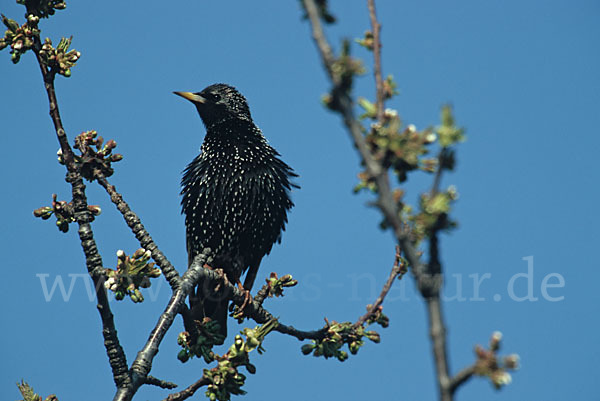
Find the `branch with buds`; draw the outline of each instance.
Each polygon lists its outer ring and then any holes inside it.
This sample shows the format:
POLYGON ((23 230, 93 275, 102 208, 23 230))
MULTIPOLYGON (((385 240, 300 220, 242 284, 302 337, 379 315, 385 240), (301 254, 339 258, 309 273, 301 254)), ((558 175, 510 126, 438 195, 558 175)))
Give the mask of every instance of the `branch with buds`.
MULTIPOLYGON (((447 360, 446 335, 440 293, 443 277, 443 270, 439 255, 439 232, 456 227, 456 222, 450 218, 451 205, 459 197, 456 188, 451 186, 445 190, 440 189, 442 173, 453 169, 455 162, 453 146, 465 140, 464 130, 456 125, 451 108, 445 105, 441 111, 441 124, 434 128, 426 128, 419 131, 413 124, 404 125, 396 111, 385 107, 385 102, 397 94, 396 85, 391 75, 383 79, 380 35, 381 25, 377 18, 374 0, 367 0, 371 27, 357 43, 373 53, 373 72, 376 89, 374 103, 363 97, 358 97, 357 103, 365 111, 359 117, 355 116, 355 102, 351 95, 354 78, 364 72, 361 61, 350 57, 349 41, 344 41, 337 57, 323 31, 321 9, 316 0, 303 0, 303 5, 310 22, 312 36, 333 89, 324 98, 324 104, 331 110, 339 113, 361 157, 364 170, 359 175, 359 182, 354 191, 369 190, 377 196, 374 204, 382 213, 381 229, 392 229, 403 256, 414 277, 421 295, 426 303, 440 397, 441 401, 452 401, 454 389, 450 385, 450 371, 447 360), (419 170, 434 174, 432 189, 422 194, 416 211, 404 201, 404 190, 393 186, 390 178, 391 172, 399 184, 405 183, 411 173, 419 170), (428 241, 429 261, 423 263, 421 246, 428 241), (435 146, 439 148, 437 157, 429 156, 435 146), (372 120, 368 128, 363 124, 367 120, 372 120)), ((337 338, 333 346, 320 352, 336 355, 342 342, 337 338)), ((312 352, 313 348, 305 347, 306 352, 312 352)), ((456 387, 465 381, 457 381, 456 387)))
POLYGON ((140 248, 133 255, 128 256, 121 249, 117 253, 117 257, 118 261, 116 270, 106 269, 106 275, 107 279, 104 284, 106 288, 114 293, 117 300, 122 300, 125 296, 129 296, 134 303, 143 302, 144 299, 139 289, 142 288, 147 288, 151 286, 150 278, 155 278, 161 275, 160 269, 155 268, 153 262, 149 262, 151 256, 151 252, 140 248))

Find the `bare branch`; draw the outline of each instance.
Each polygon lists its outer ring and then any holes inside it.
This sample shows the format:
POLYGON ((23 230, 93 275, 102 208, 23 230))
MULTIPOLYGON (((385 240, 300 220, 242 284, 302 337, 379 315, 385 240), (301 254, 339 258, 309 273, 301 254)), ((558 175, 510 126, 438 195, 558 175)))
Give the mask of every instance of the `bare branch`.
MULTIPOLYGON (((439 392, 441 401, 452 401, 453 397, 453 390, 451 389, 450 370, 448 362, 446 338, 446 330, 444 322, 440 292, 443 281, 442 266, 439 255, 439 226, 437 222, 429 236, 429 262, 427 266, 427 270, 424 276, 427 280, 427 285, 419 286, 421 293, 427 304, 427 309, 429 318, 430 334, 436 368, 439 392)), ((439 162, 430 193, 432 197, 438 193, 445 162, 445 152, 443 148, 439 154, 438 158, 439 162)))
POLYGON ((181 401, 193 396, 196 391, 203 386, 210 384, 209 379, 203 377, 185 389, 179 392, 171 394, 166 398, 162 401, 181 401))
POLYGON ((451 156, 451 154, 448 148, 442 148, 439 152, 437 157, 438 163, 433 182, 430 192, 430 197, 435 196, 439 191, 440 186, 443 173, 444 170, 448 169, 448 161, 451 156))
POLYGON ((146 379, 145 384, 152 385, 165 389, 172 389, 177 387, 177 384, 163 380, 157 378, 153 376, 148 376, 146 379))
POLYGON ((131 210, 129 206, 124 200, 121 194, 117 192, 115 186, 111 185, 105 177, 101 176, 97 178, 98 183, 106 190, 109 195, 111 200, 122 214, 125 221, 139 242, 141 247, 150 251, 154 260, 159 267, 172 288, 176 288, 180 283, 180 277, 177 271, 155 243, 150 235, 143 225, 138 216, 131 210))
MULTIPOLYGON (((335 61, 335 57, 331 47, 326 39, 320 22, 318 10, 314 0, 304 0, 304 5, 312 27, 313 27, 312 32, 313 38, 320 51, 324 66, 327 71, 329 76, 334 80, 333 65, 335 61)), ((334 84, 338 84, 336 81, 334 84)))
POLYGON ((358 327, 364 324, 369 318, 375 314, 378 309, 383 303, 384 300, 392 286, 394 281, 399 275, 403 274, 402 269, 401 262, 401 255, 399 246, 396 246, 396 252, 394 264, 392 269, 378 297, 374 303, 369 307, 367 313, 361 316, 354 325, 354 327, 358 327))
POLYGON ((430 194, 431 197, 435 196, 439 191, 439 189, 441 182, 441 178, 443 170, 443 168, 441 164, 441 161, 443 150, 439 152, 438 159, 438 165, 434 178, 430 194))
POLYGON ((472 365, 465 368, 456 374, 451 380, 449 384, 449 390, 453 395, 456 391, 461 385, 465 383, 471 378, 472 378, 475 373, 475 365, 472 365))
POLYGON ((430 298, 425 298, 429 318, 430 334, 436 368, 438 387, 441 401, 450 401, 453 399, 452 394, 449 390, 450 381, 446 347, 446 330, 443 321, 443 317, 440 297, 438 295, 430 298))
POLYGON ((381 26, 376 17, 375 2, 374 0, 368 0, 368 5, 372 30, 373 38, 374 69, 374 73, 376 84, 376 97, 377 119, 379 121, 383 121, 384 115, 384 94, 381 61, 381 45, 380 34, 381 26))

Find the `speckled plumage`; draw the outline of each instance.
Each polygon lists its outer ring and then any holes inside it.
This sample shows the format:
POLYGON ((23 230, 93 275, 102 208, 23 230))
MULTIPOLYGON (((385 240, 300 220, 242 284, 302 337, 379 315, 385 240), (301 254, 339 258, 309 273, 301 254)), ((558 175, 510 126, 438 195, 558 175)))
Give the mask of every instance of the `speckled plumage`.
MULTIPOLYGON (((289 192, 293 185, 289 180, 296 175, 290 167, 280 159, 279 153, 269 145, 259 128, 254 124, 245 98, 233 87, 223 84, 214 84, 195 94, 179 93, 195 104, 206 128, 206 135, 199 155, 186 167, 182 180, 182 211, 185 215, 187 246, 190 263, 197 254, 207 247, 211 248, 214 260, 211 267, 222 268, 231 282, 239 281, 242 274, 249 269, 244 285, 247 290, 251 289, 261 259, 270 252, 274 243, 280 241, 287 222, 287 213, 293 206, 289 192)), ((203 314, 225 324, 227 301, 219 298, 207 300, 206 294, 196 294, 196 298, 190 300, 192 309, 200 307, 203 314)))

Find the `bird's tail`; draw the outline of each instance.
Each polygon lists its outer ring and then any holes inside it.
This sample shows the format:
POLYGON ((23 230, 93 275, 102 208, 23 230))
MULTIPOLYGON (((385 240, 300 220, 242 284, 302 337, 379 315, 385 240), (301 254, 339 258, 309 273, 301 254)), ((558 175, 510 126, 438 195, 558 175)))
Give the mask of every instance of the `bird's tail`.
MULTIPOLYGON (((193 319, 188 323, 193 323, 193 321, 203 322, 204 318, 209 318, 219 324, 220 328, 220 334, 226 337, 227 333, 227 322, 229 298, 227 292, 222 289, 217 292, 212 284, 208 281, 200 280, 195 289, 192 290, 189 296, 189 316, 193 319)), ((188 241, 188 267, 193 263, 194 259, 198 255, 191 251, 188 241)), ((203 264, 212 260, 210 257, 210 249, 204 249, 201 255, 203 255, 207 258, 201 262, 203 264)), ((186 330, 196 332, 190 327, 186 327, 186 330)))
POLYGON ((204 317, 208 317, 212 320, 218 322, 220 327, 220 334, 226 337, 227 335, 228 300, 227 298, 223 299, 212 299, 206 298, 204 301, 204 317))
POLYGON ((216 321, 220 327, 220 334, 227 336, 227 321, 229 300, 226 293, 221 292, 217 292, 200 282, 193 293, 190 296, 190 306, 193 319, 202 322, 205 318, 209 318, 213 321, 216 321))

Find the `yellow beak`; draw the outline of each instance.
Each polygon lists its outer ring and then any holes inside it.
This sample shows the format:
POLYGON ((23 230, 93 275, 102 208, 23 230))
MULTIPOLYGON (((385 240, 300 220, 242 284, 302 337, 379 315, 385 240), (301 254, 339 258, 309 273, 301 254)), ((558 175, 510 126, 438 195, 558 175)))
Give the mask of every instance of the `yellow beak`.
POLYGON ((195 94, 191 92, 181 92, 175 91, 173 93, 186 99, 194 103, 198 103, 202 104, 206 102, 205 98, 199 95, 195 94))

